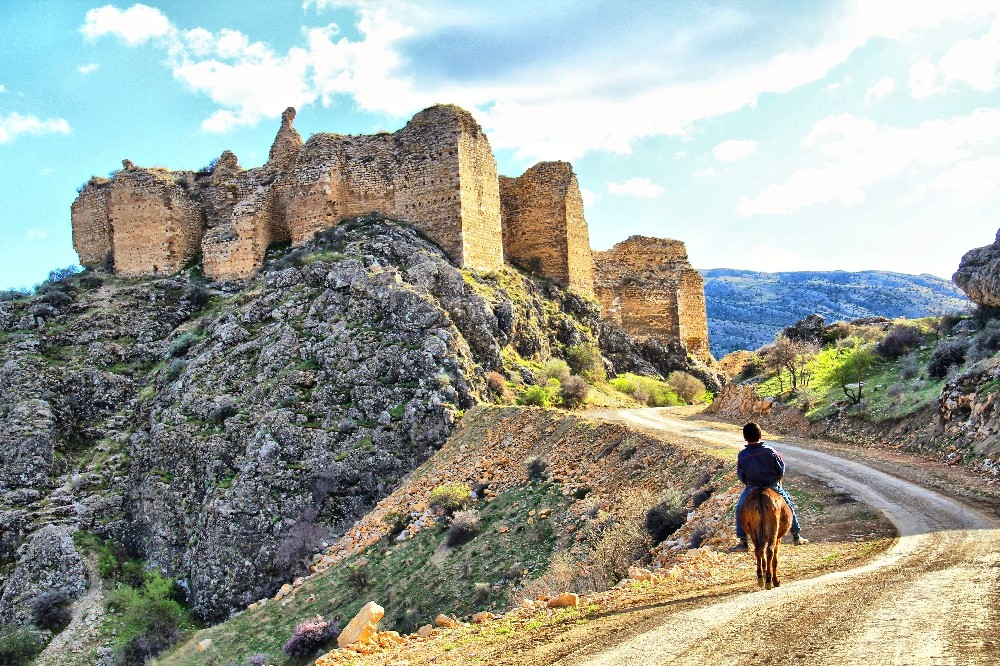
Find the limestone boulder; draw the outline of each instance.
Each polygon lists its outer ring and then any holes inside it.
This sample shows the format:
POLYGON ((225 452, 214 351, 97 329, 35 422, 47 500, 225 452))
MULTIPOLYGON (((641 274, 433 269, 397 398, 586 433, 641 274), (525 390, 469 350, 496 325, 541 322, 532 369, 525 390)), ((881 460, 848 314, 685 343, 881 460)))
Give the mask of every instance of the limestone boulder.
POLYGON ((377 627, 385 612, 383 608, 374 601, 369 601, 347 625, 338 638, 338 647, 344 648, 359 642, 366 643, 372 640, 377 634, 377 627))
POLYGON ((560 594, 548 600, 547 607, 552 608, 577 608, 579 605, 579 596, 575 593, 560 593, 560 594))
POLYGON ((958 269, 953 275, 952 280, 973 302, 983 306, 995 308, 1000 307, 1000 230, 993 244, 968 251, 961 259, 958 269))

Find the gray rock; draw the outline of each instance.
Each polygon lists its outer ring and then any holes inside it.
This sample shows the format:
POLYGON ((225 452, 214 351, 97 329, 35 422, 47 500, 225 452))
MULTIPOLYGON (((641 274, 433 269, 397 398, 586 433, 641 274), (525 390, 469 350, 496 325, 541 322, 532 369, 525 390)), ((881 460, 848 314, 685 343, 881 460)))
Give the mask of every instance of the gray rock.
POLYGON ((953 282, 968 295, 969 299, 980 305, 993 308, 1000 307, 1000 230, 993 244, 968 251, 962 258, 958 269, 952 277, 953 282))

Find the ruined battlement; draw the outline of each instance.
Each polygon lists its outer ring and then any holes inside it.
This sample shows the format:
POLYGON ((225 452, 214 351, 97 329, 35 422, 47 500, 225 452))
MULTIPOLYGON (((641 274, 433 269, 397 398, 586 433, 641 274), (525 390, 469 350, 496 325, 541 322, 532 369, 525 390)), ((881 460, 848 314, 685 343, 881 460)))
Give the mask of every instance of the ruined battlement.
POLYGON ((642 340, 653 337, 665 340, 681 340, 690 354, 703 361, 712 362, 709 347, 703 278, 690 265, 684 244, 676 240, 638 236, 633 236, 604 252, 594 252, 596 294, 601 303, 604 317, 615 322, 636 339, 642 340))
POLYGON ((638 337, 663 336, 684 341, 695 355, 708 356, 707 333, 701 278, 689 265, 681 242, 635 236, 606 253, 592 253, 579 183, 569 162, 541 162, 516 177, 501 177, 486 135, 471 114, 455 105, 437 105, 419 112, 400 131, 370 135, 315 134, 305 141, 294 128, 295 109, 285 110, 266 165, 244 170, 234 154, 226 150, 211 167, 198 172, 139 168, 126 159, 110 179, 92 178, 72 204, 73 241, 83 266, 111 266, 117 274, 132 276, 171 274, 200 258, 205 275, 218 279, 247 278, 260 268, 268 246, 277 242, 302 243, 344 219, 375 212, 412 225, 440 247, 453 263, 466 269, 496 270, 507 260, 563 286, 600 298, 607 315, 638 337))

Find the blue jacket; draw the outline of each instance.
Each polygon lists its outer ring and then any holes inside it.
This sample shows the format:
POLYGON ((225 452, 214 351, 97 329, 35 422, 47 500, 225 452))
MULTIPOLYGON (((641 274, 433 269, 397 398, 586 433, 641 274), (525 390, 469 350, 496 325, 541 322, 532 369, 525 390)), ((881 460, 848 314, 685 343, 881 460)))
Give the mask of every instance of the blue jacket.
POLYGON ((785 467, 783 460, 776 450, 768 445, 761 443, 748 444, 738 453, 737 470, 738 478, 746 485, 752 487, 769 487, 780 481, 783 476, 785 467))

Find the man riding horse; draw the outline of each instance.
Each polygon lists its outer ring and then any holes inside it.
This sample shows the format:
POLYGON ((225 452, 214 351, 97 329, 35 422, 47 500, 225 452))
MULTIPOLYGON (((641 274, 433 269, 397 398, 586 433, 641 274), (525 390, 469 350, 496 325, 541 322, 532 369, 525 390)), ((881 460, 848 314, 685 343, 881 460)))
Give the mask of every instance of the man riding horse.
MULTIPOLYGON (((799 522, 795 506, 787 493, 780 484, 785 468, 782 458, 775 449, 761 441, 762 435, 760 427, 756 423, 750 422, 743 427, 743 436, 746 443, 744 449, 738 454, 737 469, 738 478, 746 485, 737 503, 736 512, 737 517, 750 491, 756 488, 771 488, 780 494, 791 510, 793 518, 791 529, 794 545, 800 545, 808 543, 807 539, 801 536, 799 522)), ((737 518, 736 529, 736 535, 739 541, 734 551, 748 551, 747 536, 737 518)))

